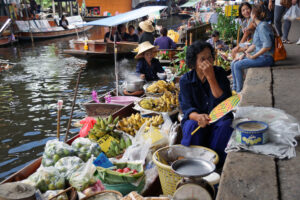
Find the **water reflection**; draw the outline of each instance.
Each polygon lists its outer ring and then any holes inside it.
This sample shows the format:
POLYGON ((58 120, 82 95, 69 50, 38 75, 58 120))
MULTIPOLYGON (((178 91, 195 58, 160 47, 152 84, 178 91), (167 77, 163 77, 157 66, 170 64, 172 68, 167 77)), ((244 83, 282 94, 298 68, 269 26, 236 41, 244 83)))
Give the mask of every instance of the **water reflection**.
MULTIPOLYGON (((81 108, 80 104, 85 102, 91 100, 90 94, 93 89, 97 90, 99 94, 103 93, 113 88, 115 83, 114 65, 110 62, 93 61, 89 62, 62 54, 62 50, 68 47, 69 43, 67 39, 60 38, 56 40, 37 42, 34 47, 29 43, 21 44, 16 47, 0 48, 0 59, 6 59, 16 63, 15 67, 7 71, 0 72, 0 125, 1 129, 0 140, 0 178, 1 180, 19 170, 34 159, 40 156, 46 142, 56 137, 56 120, 57 116, 56 105, 58 99, 62 99, 64 103, 61 120, 61 138, 63 139, 69 117, 77 78, 80 67, 86 66, 83 72, 80 81, 78 94, 74 113, 73 117, 74 121, 82 119, 85 115, 85 111, 81 108)), ((134 70, 135 61, 131 60, 125 67, 130 70, 134 70)), ((70 128, 74 135, 80 130, 77 128, 70 128)))

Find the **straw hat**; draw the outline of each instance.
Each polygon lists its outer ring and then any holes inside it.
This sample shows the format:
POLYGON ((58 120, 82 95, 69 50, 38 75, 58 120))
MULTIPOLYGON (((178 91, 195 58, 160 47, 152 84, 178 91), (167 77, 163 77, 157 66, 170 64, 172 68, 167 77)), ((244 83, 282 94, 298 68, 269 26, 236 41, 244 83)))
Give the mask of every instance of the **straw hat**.
POLYGON ((149 20, 145 20, 147 21, 143 21, 139 23, 139 27, 144 31, 147 32, 151 32, 151 33, 155 30, 153 26, 151 21, 149 20))
POLYGON ((143 57, 143 53, 149 50, 157 51, 158 47, 153 45, 148 41, 146 41, 144 42, 140 44, 139 44, 138 48, 138 52, 136 56, 134 57, 137 59, 141 58, 143 57))

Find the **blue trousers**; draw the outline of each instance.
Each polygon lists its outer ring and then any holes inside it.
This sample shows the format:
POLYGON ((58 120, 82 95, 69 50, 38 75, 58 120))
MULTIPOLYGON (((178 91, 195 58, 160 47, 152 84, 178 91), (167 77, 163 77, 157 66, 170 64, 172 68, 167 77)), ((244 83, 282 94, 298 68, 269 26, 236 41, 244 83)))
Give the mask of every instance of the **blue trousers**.
POLYGON ((243 86, 243 69, 255 67, 260 67, 271 66, 274 64, 274 60, 272 56, 270 55, 263 55, 261 56, 260 56, 255 59, 251 59, 245 58, 239 61, 233 61, 231 64, 231 69, 233 80, 233 84, 232 89, 236 91, 236 92, 240 92, 242 90, 243 86))
POLYGON ((192 137, 191 134, 198 126, 198 124, 196 121, 192 120, 187 120, 184 124, 182 129, 183 133, 183 137, 181 143, 181 144, 186 146, 193 145, 198 145, 207 147, 216 151, 219 156, 219 166, 222 166, 225 160, 226 156, 225 149, 233 131, 233 130, 232 126, 231 128, 232 120, 231 114, 228 114, 216 122, 205 127, 206 128, 200 128, 192 137))

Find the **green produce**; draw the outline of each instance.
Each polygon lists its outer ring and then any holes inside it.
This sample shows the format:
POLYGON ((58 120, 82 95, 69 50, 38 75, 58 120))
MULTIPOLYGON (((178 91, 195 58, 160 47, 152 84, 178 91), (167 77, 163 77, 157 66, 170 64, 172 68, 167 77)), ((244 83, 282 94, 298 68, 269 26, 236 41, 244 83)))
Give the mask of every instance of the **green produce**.
POLYGON ((98 117, 96 121, 96 123, 90 131, 88 136, 91 140, 96 142, 97 141, 102 137, 107 134, 111 134, 113 136, 115 128, 116 128, 116 124, 118 123, 119 119, 119 117, 116 117, 115 119, 110 115, 107 119, 98 117))
POLYGON ((44 193, 45 192, 49 190, 65 189, 65 179, 59 172, 59 170, 51 166, 52 167, 42 167, 37 170, 38 171, 34 173, 26 179, 22 181, 23 183, 31 185, 35 187, 44 193))
POLYGON ((55 168, 58 169, 58 170, 62 176, 64 176, 68 181, 70 177, 72 173, 73 173, 83 165, 85 163, 78 157, 72 156, 70 157, 66 157, 62 158, 55 164, 55 168))
POLYGON ((82 138, 80 137, 73 141, 72 146, 74 149, 79 158, 80 158, 85 162, 89 160, 92 155, 95 157, 96 157, 101 153, 101 149, 99 145, 95 142, 94 142, 87 138, 82 138))
POLYGON ((54 166, 57 161, 64 157, 72 156, 75 155, 74 149, 69 145, 56 139, 55 140, 51 140, 46 143, 45 150, 43 154, 42 165, 46 167, 50 166, 54 166))
MULTIPOLYGON (((56 195, 60 192, 64 191, 62 190, 51 190, 47 191, 44 195, 43 193, 43 197, 47 200, 50 199, 56 195)), ((68 200, 68 197, 66 193, 64 193, 62 194, 57 197, 51 200, 68 200)))

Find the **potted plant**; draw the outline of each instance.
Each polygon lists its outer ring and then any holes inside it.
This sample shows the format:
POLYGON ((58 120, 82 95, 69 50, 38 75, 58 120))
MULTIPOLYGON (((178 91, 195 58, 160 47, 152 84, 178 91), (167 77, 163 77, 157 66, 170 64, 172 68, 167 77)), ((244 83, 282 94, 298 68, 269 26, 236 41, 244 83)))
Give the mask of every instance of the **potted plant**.
POLYGON ((186 57, 187 46, 186 45, 183 49, 183 51, 179 52, 175 55, 176 58, 173 62, 173 64, 176 69, 176 75, 179 76, 180 76, 189 71, 189 70, 188 66, 187 66, 185 61, 186 57))

